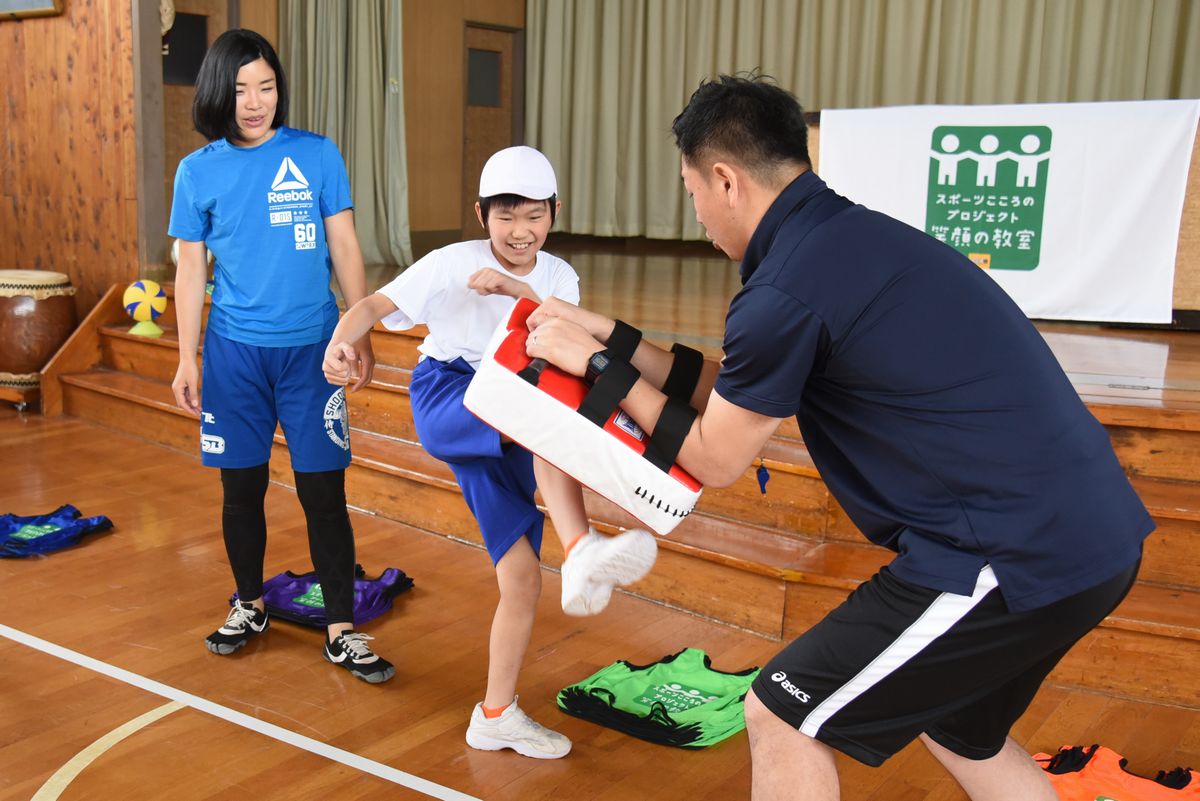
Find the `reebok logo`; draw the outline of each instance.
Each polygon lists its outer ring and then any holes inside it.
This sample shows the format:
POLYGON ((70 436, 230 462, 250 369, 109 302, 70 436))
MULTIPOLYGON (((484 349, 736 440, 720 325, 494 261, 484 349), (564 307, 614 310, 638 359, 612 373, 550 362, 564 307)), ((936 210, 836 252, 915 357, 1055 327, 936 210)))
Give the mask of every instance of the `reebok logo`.
POLYGON ((787 680, 787 674, 781 670, 771 675, 771 680, 779 684, 782 689, 790 695, 796 698, 802 703, 807 704, 810 700, 810 695, 802 690, 791 682, 787 680))
POLYGON ((280 164, 268 195, 268 202, 273 203, 312 200, 312 192, 308 189, 309 183, 294 161, 289 157, 285 157, 280 164))

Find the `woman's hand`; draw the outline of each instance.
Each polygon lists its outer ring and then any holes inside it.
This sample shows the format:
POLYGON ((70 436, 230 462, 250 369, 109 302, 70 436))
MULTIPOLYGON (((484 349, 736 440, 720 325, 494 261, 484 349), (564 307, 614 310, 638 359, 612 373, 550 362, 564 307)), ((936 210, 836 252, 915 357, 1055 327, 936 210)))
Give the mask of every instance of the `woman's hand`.
POLYGON ((175 378, 172 383, 172 388, 176 402, 184 411, 195 417, 199 417, 201 412, 200 393, 200 378, 196 359, 181 358, 175 378))
POLYGON ((357 350, 357 364, 351 366, 351 379, 355 379, 353 385, 349 386, 347 392, 354 393, 368 385, 372 381, 374 367, 376 362, 371 341, 370 331, 356 343, 354 350, 357 350))

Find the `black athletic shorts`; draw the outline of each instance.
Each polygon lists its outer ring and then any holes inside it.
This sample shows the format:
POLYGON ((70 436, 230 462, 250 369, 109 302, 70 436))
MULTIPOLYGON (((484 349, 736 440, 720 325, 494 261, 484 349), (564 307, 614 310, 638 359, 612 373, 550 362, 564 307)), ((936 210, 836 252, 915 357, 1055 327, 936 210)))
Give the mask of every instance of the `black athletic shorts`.
POLYGON ((978 761, 999 753, 1012 726, 1028 707, 1041 683, 1072 645, 1102 620, 1124 598, 1136 576, 1140 562, 1098 586, 1031 612, 1009 613, 990 567, 982 569, 972 597, 929 589, 898 579, 886 567, 855 590, 840 607, 788 646, 765 666, 753 684, 754 693, 774 714, 801 731, 865 764, 877 767, 923 732, 955 754, 978 761))

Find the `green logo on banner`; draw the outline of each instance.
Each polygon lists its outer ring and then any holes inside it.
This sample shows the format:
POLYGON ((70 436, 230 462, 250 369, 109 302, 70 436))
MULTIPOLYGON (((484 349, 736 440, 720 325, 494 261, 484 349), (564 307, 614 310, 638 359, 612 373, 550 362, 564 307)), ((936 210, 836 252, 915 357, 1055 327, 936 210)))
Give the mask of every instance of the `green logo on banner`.
POLYGON ((61 530, 60 526, 50 524, 44 525, 36 525, 28 524, 23 526, 12 534, 11 536, 19 540, 28 541, 39 538, 53 532, 61 530))
POLYGON ((324 608, 323 592, 320 583, 314 583, 305 593, 294 598, 293 601, 300 604, 315 608, 324 608))
POLYGON ((648 686, 633 702, 646 707, 651 707, 656 703, 662 703, 671 714, 685 711, 717 699, 719 696, 709 694, 702 690, 678 683, 674 682, 665 684, 648 686))
POLYGON ((985 269, 1034 270, 1039 264, 1052 131, 1046 126, 940 126, 933 131, 929 169, 926 232, 953 247, 985 269))

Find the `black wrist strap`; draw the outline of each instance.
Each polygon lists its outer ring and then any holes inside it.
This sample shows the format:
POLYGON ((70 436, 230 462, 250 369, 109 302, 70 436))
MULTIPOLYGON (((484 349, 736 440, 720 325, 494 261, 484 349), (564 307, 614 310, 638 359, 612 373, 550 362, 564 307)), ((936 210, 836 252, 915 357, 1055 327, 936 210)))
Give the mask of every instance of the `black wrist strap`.
POLYGON ((603 427, 621 401, 640 377, 640 372, 626 361, 614 359, 597 379, 581 403, 578 412, 595 425, 603 427))
POLYGON ((641 331, 620 320, 615 320, 614 328, 607 341, 607 348, 616 359, 631 363, 642 337, 641 331))
POLYGON ((685 345, 677 343, 671 347, 674 358, 671 368, 661 391, 670 398, 677 399, 685 403, 689 403, 696 388, 703 368, 704 358, 702 353, 685 345))
POLYGON ((643 456, 656 467, 665 472, 669 472, 698 414, 696 410, 686 403, 669 397, 658 419, 643 456))

